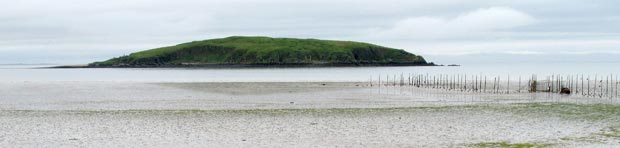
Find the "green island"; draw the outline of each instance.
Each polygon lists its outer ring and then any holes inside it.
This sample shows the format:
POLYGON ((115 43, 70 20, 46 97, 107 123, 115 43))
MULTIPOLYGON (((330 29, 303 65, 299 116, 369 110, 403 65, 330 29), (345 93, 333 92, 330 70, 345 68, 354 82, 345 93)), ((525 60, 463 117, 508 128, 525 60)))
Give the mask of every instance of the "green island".
POLYGON ((434 66, 434 63, 429 63, 421 56, 410 53, 404 50, 385 47, 361 42, 287 38, 253 37, 233 36, 231 37, 190 42, 179 44, 174 46, 164 47, 142 51, 114 58, 104 61, 91 63, 83 67, 161 67, 259 67, 263 66, 270 67, 303 66, 420 66, 434 66))

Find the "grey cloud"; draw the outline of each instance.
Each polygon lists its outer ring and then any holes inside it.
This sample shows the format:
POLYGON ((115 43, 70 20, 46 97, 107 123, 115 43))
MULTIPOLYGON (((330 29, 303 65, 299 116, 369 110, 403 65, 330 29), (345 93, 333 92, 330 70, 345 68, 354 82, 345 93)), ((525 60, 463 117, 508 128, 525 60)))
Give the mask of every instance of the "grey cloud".
POLYGON ((563 52, 580 53, 586 52, 605 53, 618 52, 614 47, 619 45, 613 40, 620 40, 620 15, 620 1, 612 0, 576 0, 572 1, 558 0, 527 0, 515 1, 493 0, 436 0, 432 1, 414 0, 326 0, 304 1, 282 0, 230 0, 226 1, 206 0, 134 0, 130 1, 102 0, 58 0, 54 1, 34 0, 22 0, 18 1, 0 1, 1 6, 10 6, 0 10, 0 54, 14 56, 41 53, 56 53, 54 57, 84 55, 84 61, 93 61, 92 57, 85 54, 120 55, 135 51, 184 42, 236 35, 262 35, 280 37, 316 38, 365 41, 398 48, 403 48, 416 53, 434 55, 484 53, 534 53, 563 52), (513 18, 505 20, 482 17, 471 18, 468 24, 458 19, 480 11, 493 15, 497 13, 506 12, 503 16, 513 18), (426 23, 428 27, 415 28, 426 23), (437 20, 441 25, 431 23, 437 20))

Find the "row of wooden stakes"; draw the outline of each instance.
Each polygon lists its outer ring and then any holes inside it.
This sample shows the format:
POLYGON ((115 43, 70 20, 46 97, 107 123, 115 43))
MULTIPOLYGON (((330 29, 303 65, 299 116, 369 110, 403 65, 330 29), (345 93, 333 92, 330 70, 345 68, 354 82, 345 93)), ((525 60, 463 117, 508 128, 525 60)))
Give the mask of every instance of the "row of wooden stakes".
POLYGON ((579 95, 589 97, 594 97, 605 98, 603 97, 615 98, 619 97, 619 83, 617 75, 604 75, 606 76, 596 75, 592 76, 586 75, 549 75, 540 80, 537 75, 532 75, 523 80, 521 76, 513 77, 513 80, 509 74, 503 80, 501 76, 474 75, 460 74, 406 74, 402 73, 399 75, 386 75, 370 76, 368 85, 372 87, 412 87, 436 89, 455 91, 489 93, 501 94, 520 93, 537 93, 541 92, 552 93, 558 93, 572 95, 579 95))

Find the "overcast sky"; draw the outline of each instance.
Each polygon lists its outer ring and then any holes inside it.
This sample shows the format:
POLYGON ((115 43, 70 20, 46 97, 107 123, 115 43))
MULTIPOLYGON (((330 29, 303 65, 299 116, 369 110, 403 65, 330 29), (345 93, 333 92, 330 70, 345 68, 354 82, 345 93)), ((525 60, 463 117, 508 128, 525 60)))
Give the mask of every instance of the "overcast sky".
POLYGON ((616 0, 423 0, 319 0, 308 1, 288 0, 121 0, 24 0, 12 1, 6 0, 0 3, 0 63, 63 63, 90 62, 137 51, 191 41, 225 37, 235 35, 310 38, 363 41, 406 50, 414 53, 433 57, 484 54, 516 54, 539 55, 560 53, 565 54, 620 54, 620 1, 616 0))

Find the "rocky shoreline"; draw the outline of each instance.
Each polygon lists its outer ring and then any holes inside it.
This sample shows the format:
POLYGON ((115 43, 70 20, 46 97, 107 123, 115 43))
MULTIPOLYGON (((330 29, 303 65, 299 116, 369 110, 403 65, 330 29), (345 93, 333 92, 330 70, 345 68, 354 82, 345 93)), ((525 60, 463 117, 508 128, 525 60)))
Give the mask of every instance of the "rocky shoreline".
POLYGON ((142 65, 94 65, 90 64, 86 65, 65 65, 49 67, 47 68, 285 68, 308 67, 367 67, 390 66, 445 66, 432 63, 324 63, 320 64, 312 63, 302 63, 280 64, 198 64, 188 63, 186 64, 164 64, 142 65))

